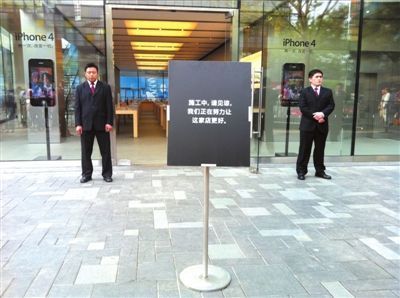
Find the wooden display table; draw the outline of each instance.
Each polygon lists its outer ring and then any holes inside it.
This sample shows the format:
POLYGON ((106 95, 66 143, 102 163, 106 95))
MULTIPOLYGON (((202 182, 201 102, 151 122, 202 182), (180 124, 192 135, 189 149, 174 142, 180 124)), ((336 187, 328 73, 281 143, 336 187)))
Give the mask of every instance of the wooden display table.
POLYGON ((160 125, 164 131, 165 129, 166 131, 166 136, 168 136, 168 123, 166 118, 167 104, 161 102, 157 102, 155 106, 155 112, 160 125))
POLYGON ((117 106, 115 110, 115 113, 117 117, 120 115, 131 115, 133 119, 133 136, 134 138, 138 138, 138 121, 139 123, 138 115, 139 115, 137 106, 117 106))

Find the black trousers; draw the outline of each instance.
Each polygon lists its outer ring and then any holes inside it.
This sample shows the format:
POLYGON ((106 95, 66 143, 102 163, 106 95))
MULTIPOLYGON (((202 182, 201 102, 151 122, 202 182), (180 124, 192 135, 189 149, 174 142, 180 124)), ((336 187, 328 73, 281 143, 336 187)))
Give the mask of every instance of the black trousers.
POLYGON ((102 177, 112 177, 112 163, 111 159, 110 138, 109 132, 103 131, 93 131, 83 131, 81 138, 81 154, 82 176, 91 177, 93 172, 93 166, 91 157, 93 150, 94 138, 96 137, 102 158, 102 177))
POLYGON ((313 131, 306 131, 300 130, 300 139, 299 152, 296 165, 296 170, 298 174, 305 174, 309 171, 307 168, 311 153, 312 146, 314 142, 314 146, 313 157, 314 167, 317 173, 323 172, 325 170, 324 159, 324 153, 327 136, 327 134, 316 129, 313 131))

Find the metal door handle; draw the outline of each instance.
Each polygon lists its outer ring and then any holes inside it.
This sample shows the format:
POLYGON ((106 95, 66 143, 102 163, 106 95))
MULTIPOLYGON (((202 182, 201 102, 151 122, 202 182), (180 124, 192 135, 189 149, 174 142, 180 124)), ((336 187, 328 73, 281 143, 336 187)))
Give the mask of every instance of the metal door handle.
POLYGON ((259 73, 260 77, 259 83, 258 108, 257 130, 253 131, 253 135, 257 135, 258 138, 262 137, 261 136, 262 113, 263 101, 263 67, 261 67, 260 70, 255 70, 253 74, 253 83, 252 102, 252 108, 254 108, 254 86, 255 80, 254 78, 256 73, 259 73))

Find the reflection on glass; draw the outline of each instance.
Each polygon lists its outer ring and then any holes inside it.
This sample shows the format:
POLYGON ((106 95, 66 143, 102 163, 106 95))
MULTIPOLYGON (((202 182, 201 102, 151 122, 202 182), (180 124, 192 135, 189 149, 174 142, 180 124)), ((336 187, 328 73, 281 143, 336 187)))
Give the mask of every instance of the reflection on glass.
POLYGON ((400 128, 400 68, 399 25, 399 19, 400 7, 399 3, 387 1, 365 1, 364 12, 362 44, 361 63, 358 104, 358 115, 356 131, 355 155, 381 154, 388 155, 399 155, 400 128))
POLYGON ((161 73, 161 75, 155 75, 152 73, 143 73, 139 72, 139 76, 135 75, 122 75, 120 79, 120 95, 121 101, 127 102, 130 100, 164 100, 168 99, 168 79, 164 73, 161 73))

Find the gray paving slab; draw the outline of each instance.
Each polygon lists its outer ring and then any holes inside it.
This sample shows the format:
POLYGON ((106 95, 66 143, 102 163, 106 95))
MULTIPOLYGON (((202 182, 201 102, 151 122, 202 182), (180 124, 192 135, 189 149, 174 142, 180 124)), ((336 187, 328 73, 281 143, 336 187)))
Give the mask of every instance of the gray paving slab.
POLYGON ((158 281, 157 282, 157 287, 158 293, 157 293, 159 298, 170 298, 179 297, 179 291, 177 281, 175 280, 171 281, 162 280, 158 281))
POLYGON ((399 296, 392 292, 388 291, 362 291, 364 292, 360 292, 355 295, 356 298, 395 298, 399 297, 399 296))
POLYGON ((122 283, 106 284, 102 284, 94 285, 91 297, 93 298, 102 297, 106 298, 113 297, 131 297, 135 298, 152 297, 157 297, 157 281, 131 281, 133 282, 122 283))
POLYGON ((290 272, 288 268, 284 265, 240 265, 235 267, 235 272, 239 280, 245 294, 250 297, 254 296, 279 295, 305 294, 307 293, 300 283, 290 272))
POLYGON ((343 286, 350 291, 354 292, 371 291, 393 290, 397 290, 400 288, 400 284, 399 279, 370 279, 360 280, 359 279, 355 280, 343 281, 343 286))
POLYGON ((47 297, 52 298, 65 298, 70 297, 70 298, 74 297, 79 298, 90 298, 91 296, 93 285, 62 285, 54 284, 50 290, 47 296, 47 297))
POLYGON ((175 267, 171 259, 166 261, 145 262, 138 265, 138 275, 137 279, 139 280, 158 280, 156 281, 165 280, 176 280, 175 267))
POLYGON ((2 297, 7 298, 24 297, 28 289, 34 278, 35 277, 31 277, 21 276, 23 277, 18 277, 12 280, 12 281, 8 286, 3 292, 2 297))
MULTIPOLYGON (((338 163, 327 166, 334 179, 328 181, 308 175, 305 181, 297 181, 293 165, 283 164, 262 165, 259 174, 250 173, 247 168, 222 168, 210 169, 210 196, 209 263, 226 269, 233 279, 226 289, 203 294, 189 289, 179 282, 179 273, 189 266, 201 264, 203 259, 202 229, 203 184, 202 170, 197 167, 158 167, 114 166, 114 183, 105 183, 97 173, 89 184, 79 184, 79 163, 64 161, 59 163, 46 162, 2 163, 0 213, 2 232, 0 245, 1 253, 2 297, 268 297, 400 297, 400 174, 398 162, 354 163, 338 163)), ((101 172, 97 162, 95 173, 101 172)))
POLYGON ((30 297, 45 297, 47 296, 50 289, 59 270, 59 268, 49 267, 42 267, 37 275, 30 285, 26 293, 25 292, 25 296, 30 297))
POLYGON ((391 275, 381 267, 374 263, 368 260, 365 261, 347 262, 339 263, 347 270, 345 271, 349 271, 359 278, 370 279, 390 279, 395 277, 391 275))

